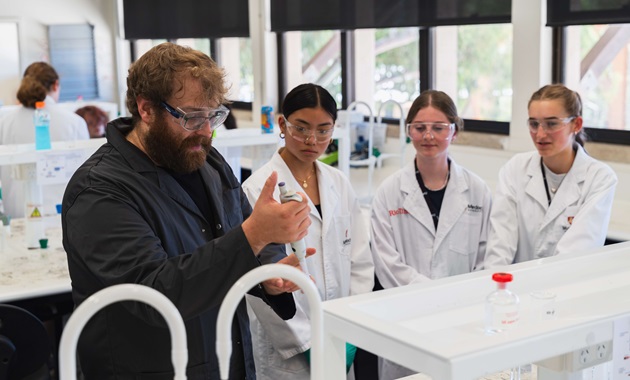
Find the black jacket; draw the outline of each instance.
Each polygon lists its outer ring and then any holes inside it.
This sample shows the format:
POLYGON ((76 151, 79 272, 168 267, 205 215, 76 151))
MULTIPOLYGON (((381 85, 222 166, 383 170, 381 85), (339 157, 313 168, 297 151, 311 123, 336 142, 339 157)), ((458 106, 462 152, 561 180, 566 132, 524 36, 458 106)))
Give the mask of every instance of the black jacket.
MULTIPOLYGON (((230 168, 221 155, 212 149, 201 172, 212 209, 214 225, 210 225, 189 196, 170 174, 158 167, 142 152, 124 138, 131 130, 131 119, 121 118, 110 123, 107 128, 108 141, 80 167, 69 182, 64 196, 62 210, 63 244, 67 253, 74 301, 78 305, 95 292, 112 285, 124 283, 142 284, 160 291, 174 303, 185 321, 189 349, 188 379, 219 379, 215 346, 216 319, 224 296, 237 279, 260 264, 251 249, 240 225, 251 213, 251 208, 230 168)), ((99 312, 88 322, 80 337, 78 350, 81 367, 87 379, 172 379, 171 342, 166 324, 159 313, 146 304, 128 301, 110 305, 99 312)), ((238 306, 236 319, 242 340, 242 360, 234 365, 242 367, 244 360, 246 379, 255 379, 247 313, 244 301, 238 306)), ((292 294, 266 298, 258 286, 249 292, 266 299, 284 319, 292 317, 295 311, 292 294)), ((265 249, 283 252, 284 246, 271 245, 265 249)))

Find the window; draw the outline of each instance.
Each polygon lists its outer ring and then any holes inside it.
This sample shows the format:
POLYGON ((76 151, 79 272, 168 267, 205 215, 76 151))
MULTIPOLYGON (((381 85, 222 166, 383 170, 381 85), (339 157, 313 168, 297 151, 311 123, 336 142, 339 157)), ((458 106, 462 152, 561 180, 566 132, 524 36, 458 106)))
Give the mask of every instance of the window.
POLYGON ((436 56, 435 66, 436 84, 435 88, 446 92, 455 100, 460 116, 466 119, 509 122, 511 118, 512 96, 512 28, 510 24, 490 24, 488 25, 469 25, 438 27, 436 33, 436 41, 435 46, 440 46, 435 52, 436 56))
MULTIPOLYGON (((367 103, 377 114, 382 102, 391 99, 402 104, 404 113, 423 88, 437 88, 449 93, 467 113, 463 116, 485 120, 484 125, 492 124, 492 128, 476 127, 474 123, 467 123, 468 129, 507 134, 511 115, 511 61, 512 57, 511 0, 429 0, 421 2, 414 0, 376 0, 369 2, 357 0, 323 0, 323 3, 304 0, 271 0, 271 29, 279 33, 285 46, 281 52, 288 75, 295 71, 301 74, 285 80, 289 88, 306 81, 318 83, 329 90, 337 99, 340 106, 356 100, 367 103), (441 39, 447 44, 433 43, 434 31, 444 29, 441 39), (467 71, 469 60, 476 62, 475 67, 467 71), (488 70, 483 67, 492 62, 488 70), (452 27, 445 25, 466 25, 452 27), (301 63, 301 69, 295 69, 301 63)), ((389 118, 404 117, 396 107, 389 107, 382 116, 389 118)))
POLYGON ((284 53, 286 58, 287 87, 289 90, 300 84, 309 82, 318 84, 327 89, 337 101, 338 106, 341 106, 342 99, 341 84, 341 35, 339 31, 324 31, 300 32, 289 32, 285 33, 286 41, 286 48, 284 53))
POLYGON ((211 1, 181 0, 175 3, 170 0, 124 0, 123 5, 125 38, 132 40, 134 49, 132 59, 139 57, 152 47, 167 40, 196 49, 208 55, 225 68, 228 82, 231 84, 228 98, 236 103, 235 108, 248 108, 248 105, 240 102, 251 102, 253 98, 253 67, 251 42, 249 38, 249 4, 247 0, 219 0, 211 1))
POLYGON ((564 63, 565 82, 567 86, 579 92, 582 98, 585 126, 592 128, 601 128, 623 130, 630 130, 630 24, 610 24, 606 25, 582 25, 566 27, 566 49, 564 63))
POLYGON ((49 36, 51 64, 59 74, 61 87, 59 101, 73 101, 79 99, 90 100, 99 98, 93 32, 93 26, 88 24, 80 24, 76 25, 49 25, 49 36))
MULTIPOLYGON (((252 50, 250 38, 223 38, 214 40, 206 39, 178 39, 173 42, 183 46, 187 46, 200 51, 210 56, 221 66, 226 70, 226 79, 229 90, 227 97, 230 101, 236 102, 235 108, 248 108, 240 102, 252 103, 254 95, 252 50), (211 44, 216 41, 215 49, 218 53, 218 57, 212 57, 213 46, 211 44)), ((152 40, 148 39, 134 40, 135 52, 135 57, 139 57, 153 47, 167 41, 162 39, 152 40)))
POLYGON ((210 39, 206 38, 182 38, 175 40, 175 43, 182 46, 187 46, 199 51, 200 51, 209 56, 211 56, 211 44, 210 39))
POLYGON ((630 136, 627 132, 630 119, 630 78, 630 0, 597 0, 574 2, 576 1, 561 1, 547 2, 547 26, 553 26, 557 38, 554 39, 556 54, 554 63, 556 80, 579 92, 582 98, 584 123, 590 138, 594 141, 618 144, 630 144, 630 136))
POLYGON ((140 57, 149 50, 153 47, 165 42, 168 40, 162 39, 153 40, 149 39, 140 39, 133 41, 132 45, 134 50, 135 50, 132 56, 136 59, 140 57))
POLYGON ((227 76, 227 80, 230 91, 227 98, 233 101, 250 103, 253 102, 254 96, 253 59, 251 42, 251 38, 223 38, 219 40, 220 52, 219 64, 226 70, 227 76))
MULTIPOLYGON (((388 29, 376 29, 374 33, 375 47, 374 77, 375 89, 374 97, 375 113, 380 109, 382 103, 390 99, 402 104, 404 115, 399 115, 400 110, 396 107, 388 107, 383 111, 381 116, 391 118, 405 118, 408 110, 415 99, 420 93, 419 64, 419 37, 418 28, 388 28, 388 29)), ((358 97, 361 91, 357 91, 358 97)))

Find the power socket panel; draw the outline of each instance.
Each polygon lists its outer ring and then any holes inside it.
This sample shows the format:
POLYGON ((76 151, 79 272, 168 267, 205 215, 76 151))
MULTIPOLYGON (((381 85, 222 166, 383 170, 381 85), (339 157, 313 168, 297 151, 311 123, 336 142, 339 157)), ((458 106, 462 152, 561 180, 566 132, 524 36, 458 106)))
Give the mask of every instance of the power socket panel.
POLYGON ((612 360, 612 340, 585 347, 581 349, 558 356, 540 361, 534 364, 558 372, 566 372, 571 373, 586 369, 612 360))

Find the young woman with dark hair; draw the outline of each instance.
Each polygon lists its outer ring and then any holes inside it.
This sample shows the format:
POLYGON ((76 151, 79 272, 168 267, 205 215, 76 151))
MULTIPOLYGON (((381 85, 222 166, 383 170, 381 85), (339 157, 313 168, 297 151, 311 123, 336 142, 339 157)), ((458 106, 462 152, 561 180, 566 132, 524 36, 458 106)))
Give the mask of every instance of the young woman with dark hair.
MULTIPOLYGON (((287 94, 282 105, 282 114, 278 118, 278 124, 285 142, 285 147, 276 152, 270 161, 244 182, 243 188, 251 203, 255 204, 266 178, 275 170, 278 174, 278 180, 286 183, 287 187, 301 192, 308 198, 312 223, 305 238, 306 246, 316 248, 316 254, 306 259, 306 266, 320 292, 323 301, 371 291, 373 286, 373 264, 369 249, 368 229, 364 222, 358 200, 348 179, 337 169, 318 161, 330 143, 337 114, 337 107, 334 99, 323 87, 313 84, 302 84, 287 94)), ((296 292, 295 297, 297 308, 296 316, 286 322, 270 313, 269 307, 248 296, 257 379, 310 379, 308 355, 311 344, 309 312, 307 302, 303 294, 296 292)), ((349 369, 354 357, 355 348, 347 344, 347 363, 349 369)), ((260 257, 264 264, 278 258, 260 257)), ((274 196, 278 199, 280 194, 277 190, 274 196)), ((287 254, 292 251, 287 244, 287 254)))

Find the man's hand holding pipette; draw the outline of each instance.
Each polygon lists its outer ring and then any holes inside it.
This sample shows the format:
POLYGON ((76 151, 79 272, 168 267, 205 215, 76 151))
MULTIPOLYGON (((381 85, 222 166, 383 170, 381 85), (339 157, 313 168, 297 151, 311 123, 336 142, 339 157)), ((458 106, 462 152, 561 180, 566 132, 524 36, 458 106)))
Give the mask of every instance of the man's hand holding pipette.
MULTIPOLYGON (((263 287, 264 287, 267 294, 272 295, 277 295, 283 293, 287 293, 294 292, 300 289, 296 284, 291 281, 278 278, 274 278, 266 281, 262 283, 263 287)), ((289 265, 301 270, 300 263, 299 259, 297 258, 295 254, 291 254, 276 263, 279 264, 289 265)), ((315 248, 306 248, 306 258, 316 253, 315 248)), ((312 276, 308 276, 313 280, 312 276)), ((274 263, 269 265, 275 265, 274 263)))

